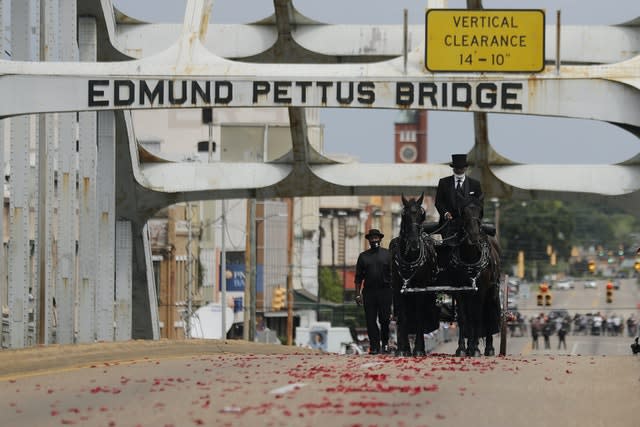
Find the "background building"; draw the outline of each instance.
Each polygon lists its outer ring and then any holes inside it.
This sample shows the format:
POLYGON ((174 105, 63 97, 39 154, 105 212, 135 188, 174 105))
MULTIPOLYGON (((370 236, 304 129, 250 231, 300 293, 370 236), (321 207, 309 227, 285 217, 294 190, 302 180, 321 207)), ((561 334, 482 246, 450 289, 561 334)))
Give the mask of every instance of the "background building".
POLYGON ((395 152, 395 163, 427 163, 427 110, 403 110, 398 113, 395 122, 394 142, 395 152))
MULTIPOLYGON (((157 234, 167 237, 153 245, 162 336, 170 338, 183 336, 186 294, 186 276, 180 270, 182 264, 190 265, 195 277, 191 295, 193 309, 209 302, 220 303, 222 281, 221 262, 224 253, 226 260, 226 306, 234 307, 234 317, 226 323, 244 321, 245 285, 252 268, 247 268, 247 254, 252 240, 248 223, 248 203, 243 198, 223 201, 203 201, 191 204, 191 210, 184 204, 159 213, 150 223, 157 234), (190 226, 194 231, 187 240, 184 233, 190 226), (187 245, 193 250, 186 254, 187 245), (183 231, 174 234, 170 230, 183 231), (176 216, 174 212, 184 213, 176 216)), ((261 162, 275 160, 288 152, 291 146, 288 111, 284 109, 193 109, 195 110, 134 111, 135 132, 143 147, 157 157, 169 160, 190 160, 196 162, 261 162)), ((256 203, 255 229, 256 255, 256 311, 273 329, 284 330, 283 317, 287 311, 274 310, 272 301, 275 289, 285 287, 290 273, 294 289, 318 295, 318 283, 319 206, 317 198, 299 198, 291 200, 261 200, 256 203), (293 243, 290 266, 287 248, 289 225, 293 231, 293 243), (293 217, 289 218, 288 203, 293 203, 293 217)), ((307 110, 307 122, 313 146, 321 151, 322 133, 316 110, 307 110)))

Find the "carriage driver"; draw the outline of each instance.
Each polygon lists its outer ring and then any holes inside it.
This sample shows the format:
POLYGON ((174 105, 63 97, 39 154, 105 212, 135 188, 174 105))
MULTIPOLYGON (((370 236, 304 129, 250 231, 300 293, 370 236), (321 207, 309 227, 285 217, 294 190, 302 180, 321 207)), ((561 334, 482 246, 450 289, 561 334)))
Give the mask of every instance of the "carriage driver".
MULTIPOLYGON (((462 202, 468 197, 482 198, 482 191, 480 182, 466 175, 468 165, 466 154, 453 154, 451 163, 449 165, 453 170, 453 175, 442 178, 438 184, 435 200, 435 205, 440 217, 439 223, 441 227, 448 221, 450 222, 443 228, 443 237, 448 237, 456 233, 461 226, 456 219, 461 217, 462 202)), ((445 268, 448 265, 450 252, 450 245, 442 245, 438 250, 438 263, 441 268, 445 268)))
POLYGON ((391 314, 392 296, 391 271, 391 255, 389 250, 380 246, 383 235, 378 229, 370 229, 365 236, 371 248, 359 254, 356 266, 355 283, 356 296, 355 300, 358 305, 364 305, 367 330, 370 346, 369 354, 388 353, 389 327, 391 314))
POLYGON ((447 220, 451 220, 460 216, 460 201, 469 196, 482 197, 482 192, 481 185, 479 181, 466 175, 466 171, 468 166, 466 154, 452 154, 452 162, 448 165, 453 168, 453 175, 440 179, 437 189, 435 202, 436 208, 440 216, 440 224, 442 224, 447 220))

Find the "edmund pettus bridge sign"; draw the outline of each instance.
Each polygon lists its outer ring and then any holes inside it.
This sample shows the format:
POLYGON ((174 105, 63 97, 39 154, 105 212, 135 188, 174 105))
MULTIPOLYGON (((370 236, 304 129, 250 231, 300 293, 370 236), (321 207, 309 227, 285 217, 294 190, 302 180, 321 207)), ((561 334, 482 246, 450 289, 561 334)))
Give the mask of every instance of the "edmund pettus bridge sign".
POLYGON ((432 72, 539 72, 544 69, 545 23, 544 10, 473 10, 429 9, 426 16, 426 34, 425 67, 432 72))

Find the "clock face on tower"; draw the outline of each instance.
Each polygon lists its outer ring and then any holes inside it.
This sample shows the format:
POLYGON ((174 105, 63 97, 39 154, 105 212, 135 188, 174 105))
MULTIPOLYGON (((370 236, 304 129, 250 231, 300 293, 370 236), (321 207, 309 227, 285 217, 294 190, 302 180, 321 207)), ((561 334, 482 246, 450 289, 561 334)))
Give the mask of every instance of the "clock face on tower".
POLYGON ((414 144, 405 144, 400 147, 399 151, 399 155, 402 162, 408 163, 412 163, 416 161, 417 157, 417 150, 414 144))

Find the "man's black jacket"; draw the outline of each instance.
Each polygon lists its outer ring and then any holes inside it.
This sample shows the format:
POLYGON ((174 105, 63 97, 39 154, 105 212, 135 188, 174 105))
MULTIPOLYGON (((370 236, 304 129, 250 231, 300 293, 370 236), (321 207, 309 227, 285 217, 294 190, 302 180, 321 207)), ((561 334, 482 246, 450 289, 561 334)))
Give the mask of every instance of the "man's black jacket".
MULTIPOLYGON (((455 218, 460 216, 459 196, 456 194, 458 190, 455 189, 454 184, 454 175, 440 179, 437 189, 435 204, 437 210, 440 216, 440 223, 444 222, 444 214, 448 212, 455 218)), ((481 184, 478 180, 466 176, 461 189, 462 196, 467 197, 471 196, 480 197, 482 196, 481 184)))
POLYGON ((370 290, 387 288, 391 288, 391 255, 388 249, 380 247, 378 248, 372 248, 361 253, 358 258, 356 268, 355 283, 360 284, 364 280, 364 288, 370 290))

